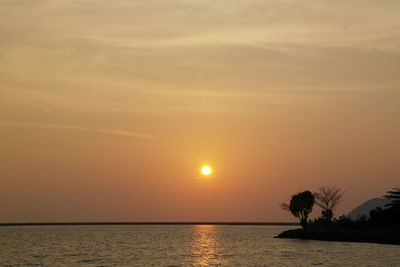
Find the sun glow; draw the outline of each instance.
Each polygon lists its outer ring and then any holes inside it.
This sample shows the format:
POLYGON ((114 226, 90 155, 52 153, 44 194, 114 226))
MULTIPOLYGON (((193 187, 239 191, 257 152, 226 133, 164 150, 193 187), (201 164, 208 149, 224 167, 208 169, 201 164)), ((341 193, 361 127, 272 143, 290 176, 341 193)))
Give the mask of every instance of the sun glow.
POLYGON ((208 166, 203 166, 201 169, 201 173, 205 176, 207 176, 211 174, 212 173, 212 169, 208 166))

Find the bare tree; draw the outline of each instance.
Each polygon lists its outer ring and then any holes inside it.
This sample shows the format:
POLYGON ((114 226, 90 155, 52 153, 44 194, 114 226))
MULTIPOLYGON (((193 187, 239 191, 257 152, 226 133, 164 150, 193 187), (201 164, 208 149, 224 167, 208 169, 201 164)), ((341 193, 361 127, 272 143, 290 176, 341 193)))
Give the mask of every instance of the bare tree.
POLYGON ((343 191, 335 186, 324 186, 319 188, 319 191, 314 193, 316 205, 322 208, 321 216, 323 220, 331 221, 333 217, 335 208, 342 200, 344 193, 343 191))

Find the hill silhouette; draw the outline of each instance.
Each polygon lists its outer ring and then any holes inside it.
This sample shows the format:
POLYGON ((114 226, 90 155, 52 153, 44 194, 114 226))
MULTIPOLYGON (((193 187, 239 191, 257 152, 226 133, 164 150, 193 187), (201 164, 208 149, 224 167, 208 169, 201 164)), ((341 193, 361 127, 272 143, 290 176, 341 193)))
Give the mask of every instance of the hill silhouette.
POLYGON ((374 198, 368 200, 352 210, 352 211, 347 214, 346 217, 351 218, 349 219, 355 220, 364 216, 369 217, 370 211, 375 209, 378 207, 383 208, 392 201, 386 198, 374 198))

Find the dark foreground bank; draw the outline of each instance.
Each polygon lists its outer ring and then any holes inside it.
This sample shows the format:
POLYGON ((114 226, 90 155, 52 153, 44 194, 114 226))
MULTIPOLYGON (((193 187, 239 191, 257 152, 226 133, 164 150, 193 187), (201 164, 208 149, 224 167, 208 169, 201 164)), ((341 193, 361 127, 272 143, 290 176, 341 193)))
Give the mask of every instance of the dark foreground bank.
POLYGON ((352 242, 377 243, 384 244, 391 244, 400 245, 400 231, 399 227, 394 227, 392 226, 387 228, 381 228, 381 227, 374 229, 331 229, 328 227, 324 229, 310 229, 306 230, 302 228, 298 229, 288 230, 281 233, 274 238, 288 238, 301 239, 314 240, 329 241, 352 242))

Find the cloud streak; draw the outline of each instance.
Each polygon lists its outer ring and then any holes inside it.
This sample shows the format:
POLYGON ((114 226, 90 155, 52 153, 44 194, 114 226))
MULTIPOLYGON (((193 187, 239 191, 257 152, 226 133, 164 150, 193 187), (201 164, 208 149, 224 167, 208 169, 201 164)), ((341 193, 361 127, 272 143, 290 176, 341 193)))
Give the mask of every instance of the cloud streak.
POLYGON ((68 125, 53 124, 39 123, 15 122, 0 122, 0 125, 5 125, 21 127, 45 128, 54 129, 59 129, 88 132, 113 135, 124 136, 133 138, 148 139, 154 138, 154 136, 147 134, 133 132, 119 129, 101 128, 93 128, 83 127, 68 125))

